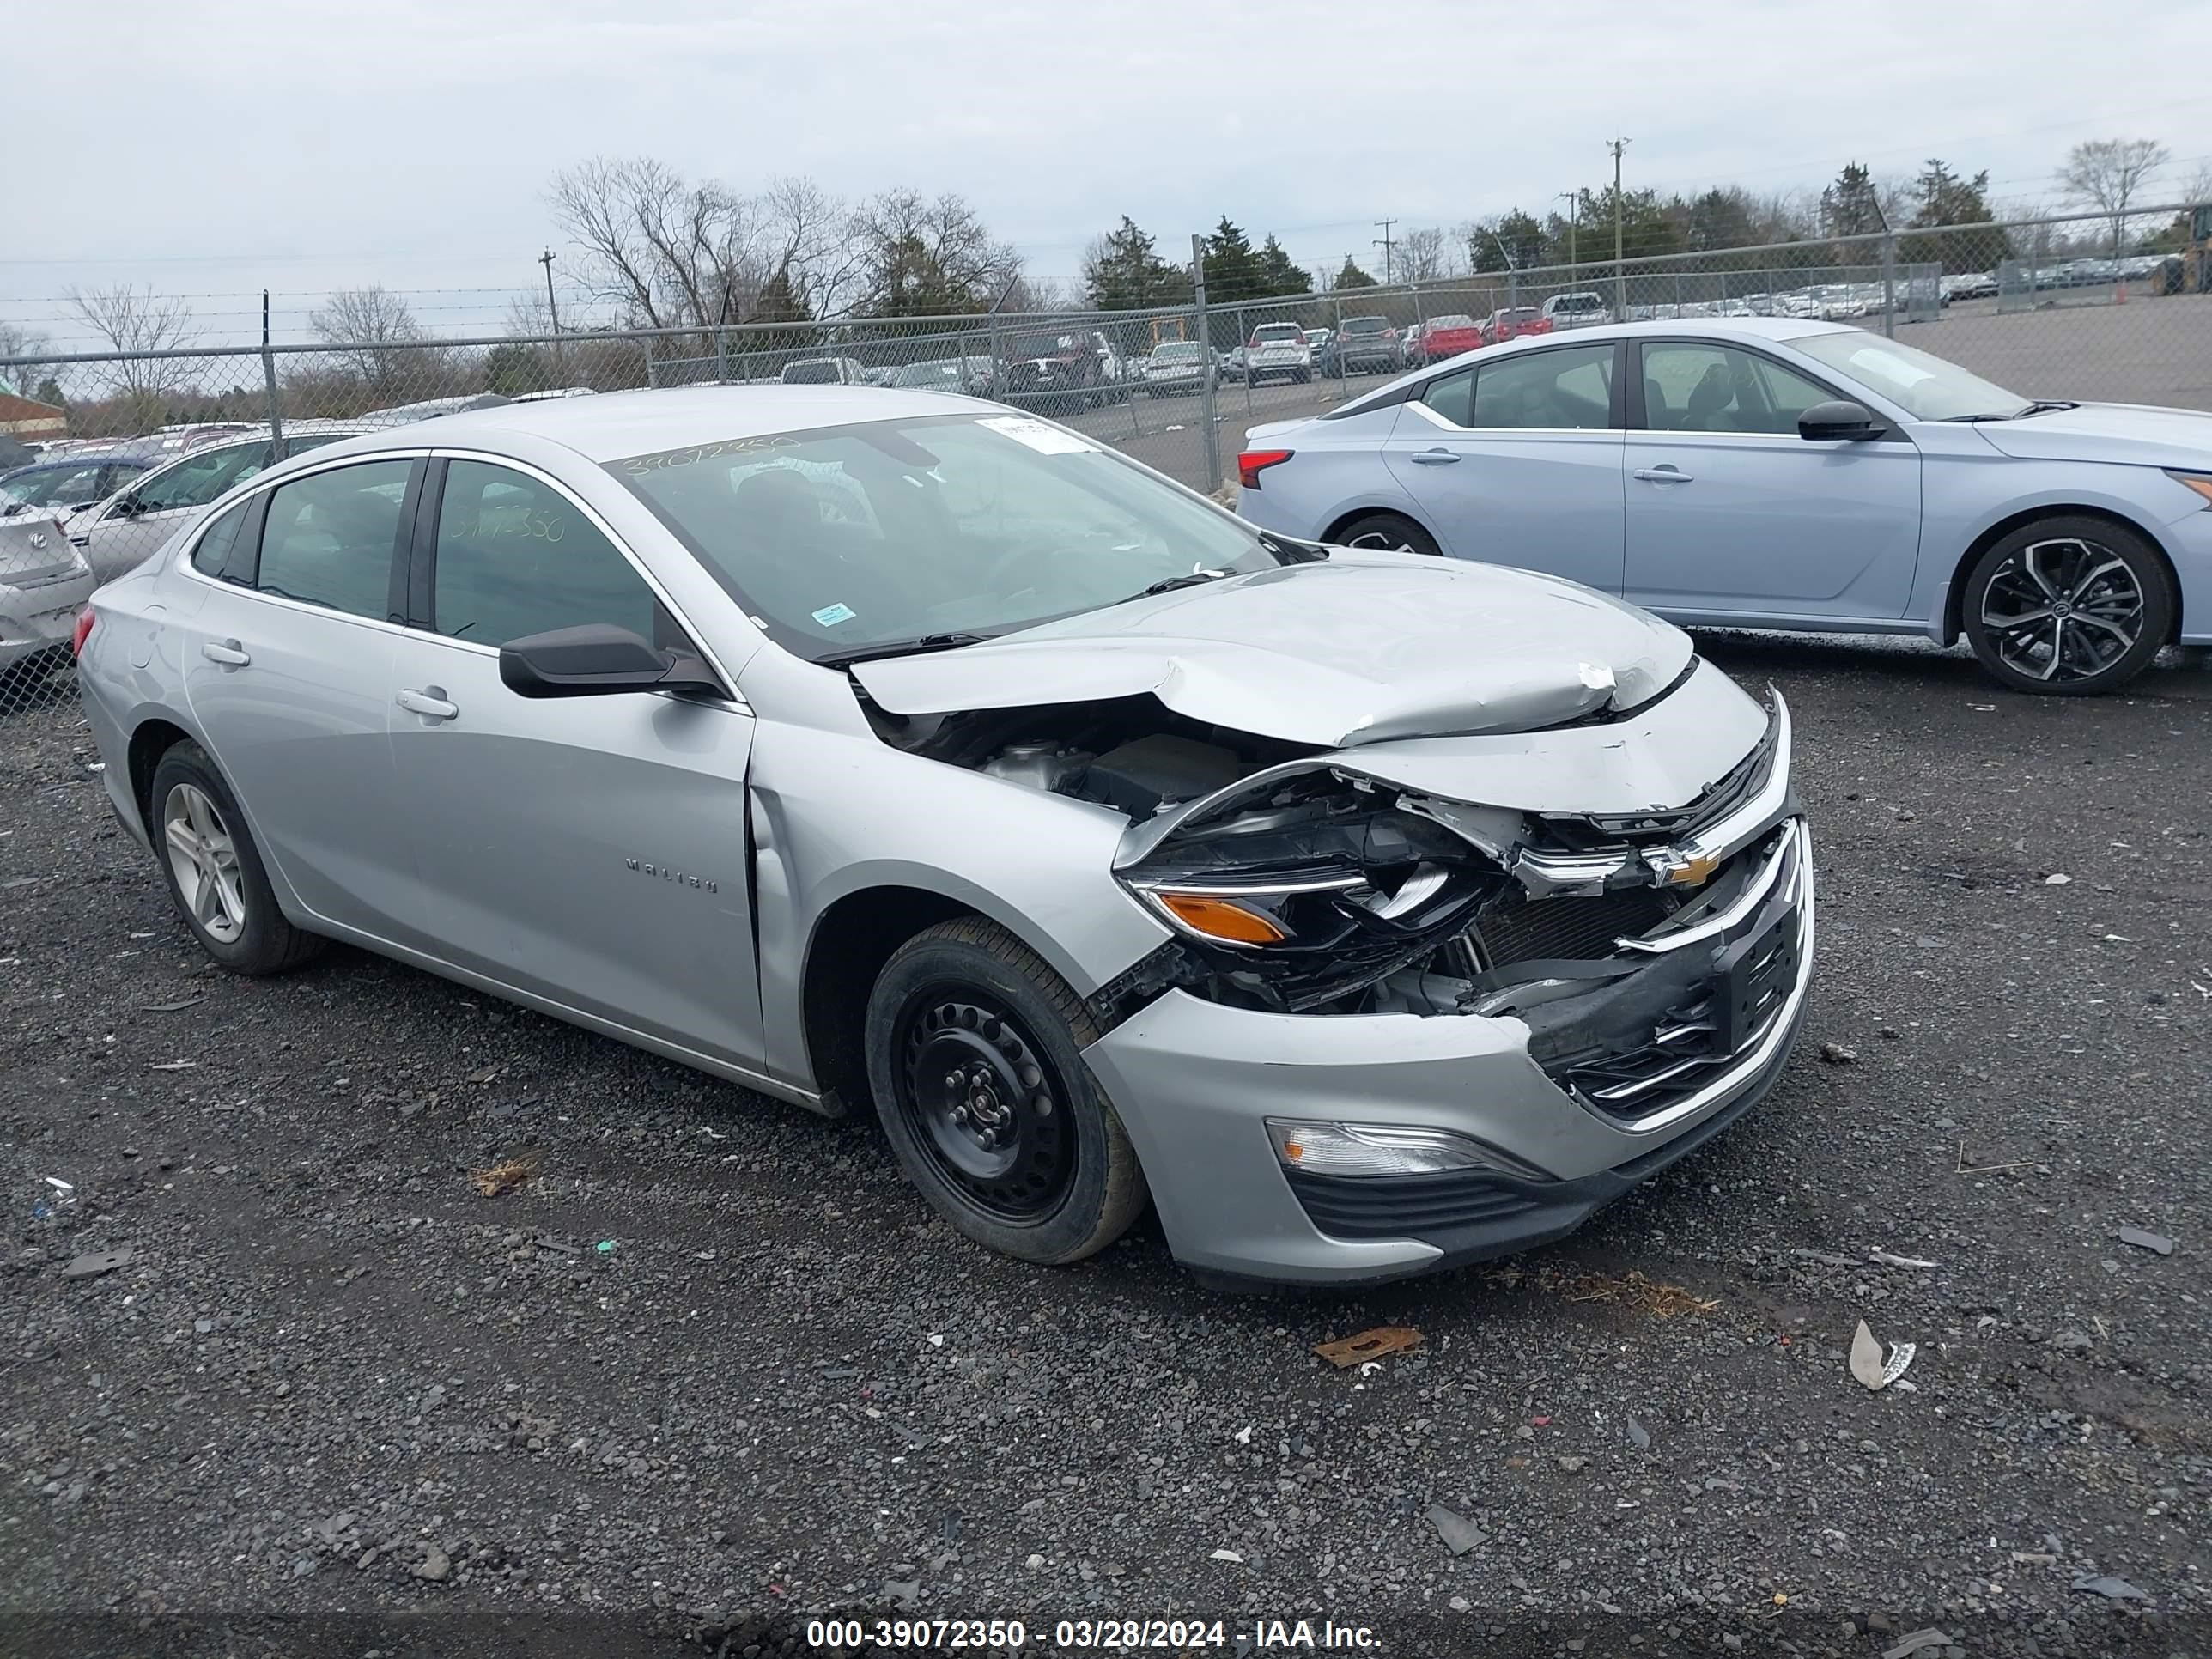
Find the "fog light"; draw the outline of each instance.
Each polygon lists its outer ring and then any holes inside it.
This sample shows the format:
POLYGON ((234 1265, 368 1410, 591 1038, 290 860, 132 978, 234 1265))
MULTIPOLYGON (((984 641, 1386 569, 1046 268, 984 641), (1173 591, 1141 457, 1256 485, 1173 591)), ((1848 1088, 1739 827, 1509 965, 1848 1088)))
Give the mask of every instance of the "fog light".
POLYGON ((1480 1168, 1524 1176, 1539 1175, 1460 1134, 1436 1129, 1321 1121, 1268 1119, 1267 1127, 1279 1159, 1289 1169, 1339 1176, 1372 1176, 1425 1174, 1480 1168))

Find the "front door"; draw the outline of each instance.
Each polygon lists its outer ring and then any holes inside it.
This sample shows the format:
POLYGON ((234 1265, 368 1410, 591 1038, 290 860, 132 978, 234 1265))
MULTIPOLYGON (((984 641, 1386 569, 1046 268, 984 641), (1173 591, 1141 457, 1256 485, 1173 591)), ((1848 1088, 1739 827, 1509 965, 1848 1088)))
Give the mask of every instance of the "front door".
POLYGON ((1546 572, 1616 594, 1621 588, 1624 538, 1621 463, 1623 436, 1616 420, 1614 343, 1601 343, 1505 354, 1440 376, 1401 410, 1384 453, 1392 477, 1414 499, 1448 556, 1546 572))
POLYGON ((757 1065, 763 1048, 749 898, 745 803, 752 716, 735 703, 650 692, 529 700, 507 689, 499 674, 498 647, 520 636, 586 623, 614 623, 668 644, 680 637, 637 569, 574 498, 538 474, 456 458, 443 463, 442 492, 411 583, 411 627, 398 648, 388 718, 398 796, 406 803, 421 878, 414 928, 444 960, 574 1010, 730 1061, 757 1065))
POLYGON ((1836 394, 1765 356, 1710 342, 1647 342, 1641 344, 1641 419, 1626 441, 1627 544, 1626 598, 1647 608, 1689 619, 1814 619, 1894 621, 1909 603, 1920 538, 1920 456, 1909 439, 1812 442, 1797 436, 1798 414, 1836 394))

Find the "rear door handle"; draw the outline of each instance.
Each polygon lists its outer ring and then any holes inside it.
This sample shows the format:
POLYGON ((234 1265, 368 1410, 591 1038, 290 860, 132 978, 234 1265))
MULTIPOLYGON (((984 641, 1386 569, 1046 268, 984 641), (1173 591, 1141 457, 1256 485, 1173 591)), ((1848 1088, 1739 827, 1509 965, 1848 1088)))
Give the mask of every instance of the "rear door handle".
POLYGON ((1693 481, 1693 477, 1670 465, 1663 465, 1656 467, 1635 470, 1632 476, 1638 480, 1662 483, 1685 483, 1693 481))
POLYGON ((1458 453, 1440 447, 1413 453, 1409 458, 1413 463, 1424 465, 1456 464, 1462 458, 1458 453))
POLYGON ((235 639, 219 641, 204 641, 202 647, 203 655, 209 660, 228 666, 244 666, 251 662, 250 655, 235 639))
POLYGON ((457 717, 459 711, 457 704, 445 699, 441 688, 434 685, 422 690, 405 689, 398 693, 395 702, 404 709, 434 720, 449 720, 457 717))

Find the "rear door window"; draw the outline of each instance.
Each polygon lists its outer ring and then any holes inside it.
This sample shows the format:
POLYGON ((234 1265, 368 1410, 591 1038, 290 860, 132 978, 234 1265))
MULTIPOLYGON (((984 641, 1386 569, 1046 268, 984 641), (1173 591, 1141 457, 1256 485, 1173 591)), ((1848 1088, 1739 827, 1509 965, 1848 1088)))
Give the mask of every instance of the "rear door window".
POLYGON ((1477 428, 1539 429, 1605 429, 1611 426, 1610 400, 1615 348, 1610 343, 1546 350, 1499 357, 1478 368, 1472 418, 1466 423, 1477 428))
POLYGON ((261 592, 359 617, 381 620, 389 618, 391 580, 412 460, 394 458, 335 468, 279 485, 271 494, 261 544, 255 586, 261 592))

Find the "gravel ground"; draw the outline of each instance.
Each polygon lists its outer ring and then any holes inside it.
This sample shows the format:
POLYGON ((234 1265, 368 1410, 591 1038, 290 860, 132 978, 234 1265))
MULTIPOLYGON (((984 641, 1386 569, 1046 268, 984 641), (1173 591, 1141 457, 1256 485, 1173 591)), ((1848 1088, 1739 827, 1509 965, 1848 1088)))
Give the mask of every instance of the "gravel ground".
POLYGON ((1962 659, 1891 644, 1710 639, 1723 665, 1790 696, 1823 879, 1820 979, 1798 1059, 1759 1112, 1567 1243, 1514 1261, 1367 1293, 1236 1299, 1200 1291, 1148 1227, 1091 1264, 1050 1273, 987 1256, 929 1218, 866 1123, 834 1124, 350 951, 286 980, 242 981, 204 967, 144 856, 108 822, 88 741, 67 702, 0 727, 0 1178, 11 1233, 0 1285, 13 1314, 0 1407, 0 1651, 347 1654, 794 1651, 810 1613, 1026 1619, 1037 1652, 1060 1619, 1176 1616, 1365 1625, 1395 1654, 1882 1653, 1930 1626, 1966 1652, 2181 1655, 2212 1637, 2207 1087, 2212 1066, 2212 678, 2168 668, 2121 700, 2038 702, 1996 692, 1962 659), (1313 1345, 1383 1322, 1417 1327, 1425 1345, 1366 1374, 1327 1366, 1313 1345), (1918 1351, 1901 1384, 1870 1394, 1845 1364, 1856 1322, 1918 1351), (520 1156, 538 1173, 501 1197, 479 1196, 470 1174, 520 1156), (64 1276, 81 1254, 129 1249, 104 1275, 64 1276), (2120 1242, 2123 1225, 2174 1240, 2171 1256, 2120 1242))

